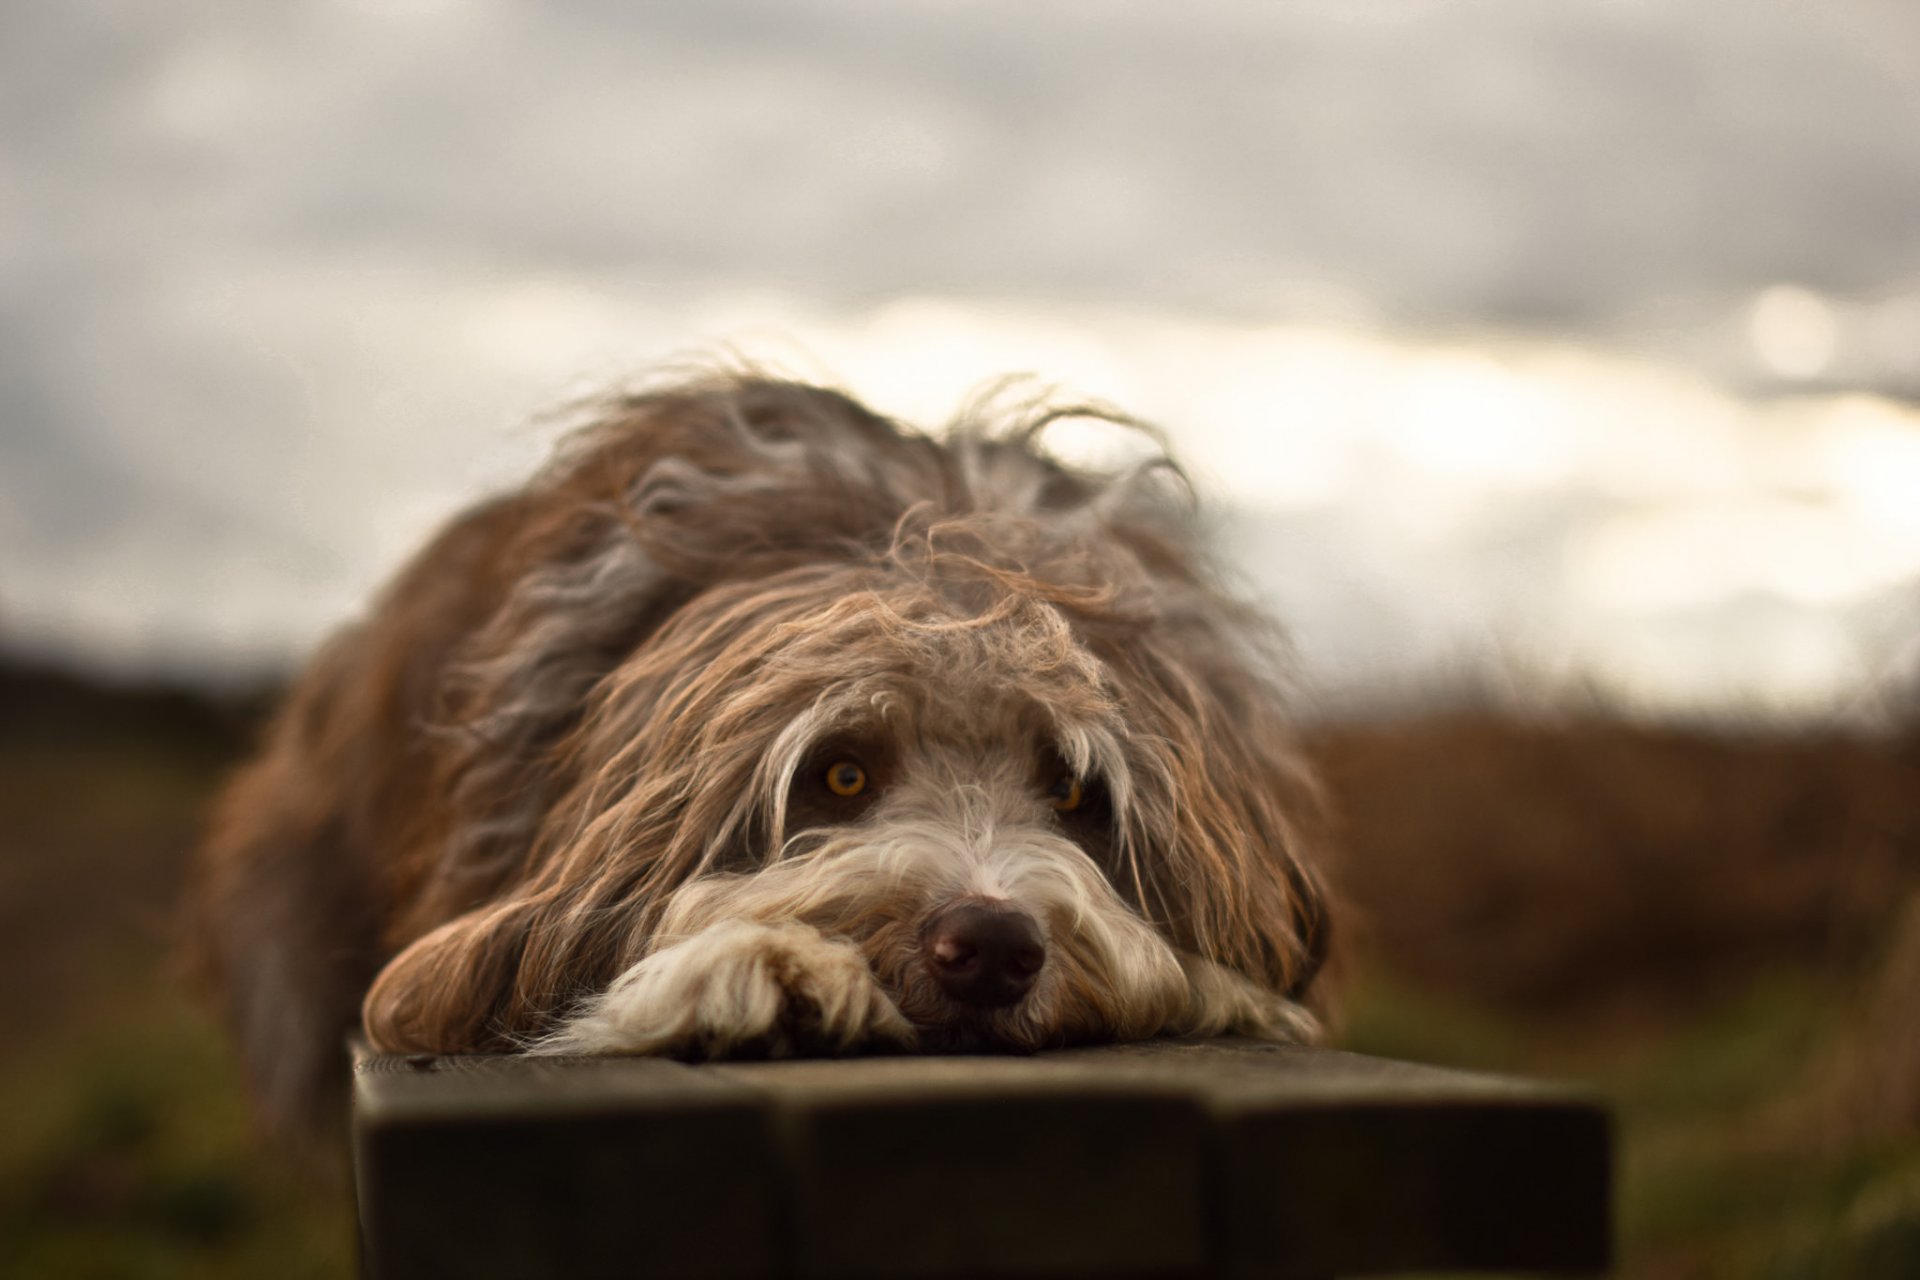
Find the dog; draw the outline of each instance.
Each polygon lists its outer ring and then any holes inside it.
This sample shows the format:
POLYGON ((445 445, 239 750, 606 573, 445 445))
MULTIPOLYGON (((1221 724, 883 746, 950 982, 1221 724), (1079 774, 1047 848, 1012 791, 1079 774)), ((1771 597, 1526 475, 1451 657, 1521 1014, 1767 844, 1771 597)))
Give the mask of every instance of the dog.
POLYGON ((1331 937, 1319 862, 1319 792, 1294 743, 1274 626, 1215 583, 1184 478, 1163 455, 1109 475, 1064 465, 1042 447, 1050 424, 1088 416, 1148 431, 1105 410, 988 397, 938 437, 896 425, 839 392, 753 373, 729 371, 606 397, 529 484, 459 515, 379 596, 366 619, 326 643, 217 807, 193 877, 196 949, 266 1113, 295 1125, 339 1098, 349 1035, 389 1052, 671 1055, 688 1059, 888 1051, 977 1053, 1220 1032, 1299 1042, 1319 1036, 1315 987, 1331 937))

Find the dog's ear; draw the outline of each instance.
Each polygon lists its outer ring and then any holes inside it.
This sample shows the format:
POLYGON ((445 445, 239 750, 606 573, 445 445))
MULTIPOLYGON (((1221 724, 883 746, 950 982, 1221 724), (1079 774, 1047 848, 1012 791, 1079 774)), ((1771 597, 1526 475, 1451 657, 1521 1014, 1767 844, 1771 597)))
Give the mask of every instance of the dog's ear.
MULTIPOLYGON (((803 670, 769 678, 772 657, 809 642, 831 657, 831 639, 814 626, 821 586, 813 578, 779 592, 750 583, 721 585, 702 594, 582 700, 579 718, 552 767, 566 790, 540 811, 528 834, 522 873, 433 922, 378 974, 363 1006, 362 1022, 373 1045, 383 1051, 472 1052, 511 1049, 545 1032, 571 1001, 603 987, 638 958, 674 890, 705 869, 742 866, 769 799, 758 784, 768 744, 808 706, 817 690, 803 670)), ((443 856, 438 882, 448 900, 488 867, 471 868, 443 856)), ((832 590, 826 610, 853 610, 844 593, 832 590)))
POLYGON ((468 1053, 511 1050, 517 1038, 537 1033, 538 1027, 514 1015, 513 993, 521 974, 524 950, 538 910, 533 903, 518 900, 468 913, 444 924, 410 944, 382 970, 367 993, 360 1018, 371 1045, 384 1052, 468 1053))
POLYGON ((394 816, 379 781, 406 777, 408 743, 402 690, 412 652, 431 649, 431 641, 396 611, 388 611, 386 626, 344 633, 321 652, 272 724, 260 755, 230 781, 216 805, 189 878, 186 904, 187 952, 195 976, 215 1000, 236 1042, 263 1120, 282 1137, 324 1139, 344 1113, 347 1037, 355 1025, 360 996, 382 961, 382 870, 375 862, 391 837, 381 826, 394 816))
POLYGON ((234 780, 216 813, 207 846, 193 872, 186 912, 188 960, 197 982, 211 994, 233 1038, 261 1117, 276 1136, 314 1144, 332 1137, 345 1112, 347 1037, 355 1022, 359 995, 378 966, 378 923, 369 882, 352 863, 339 823, 320 797, 303 796, 292 759, 271 755, 234 780))
MULTIPOLYGON (((1320 791, 1293 741, 1282 695, 1238 649, 1219 644, 1220 631, 1188 633, 1171 628, 1112 648, 1102 655, 1118 681, 1134 732, 1125 746, 1134 796, 1119 830, 1126 855, 1140 871, 1149 915, 1159 916, 1181 947, 1237 970, 1294 999, 1305 996, 1327 960, 1330 941, 1327 892, 1316 871, 1327 826, 1320 791)), ((1233 619, 1232 606, 1215 604, 1216 618, 1233 619)))

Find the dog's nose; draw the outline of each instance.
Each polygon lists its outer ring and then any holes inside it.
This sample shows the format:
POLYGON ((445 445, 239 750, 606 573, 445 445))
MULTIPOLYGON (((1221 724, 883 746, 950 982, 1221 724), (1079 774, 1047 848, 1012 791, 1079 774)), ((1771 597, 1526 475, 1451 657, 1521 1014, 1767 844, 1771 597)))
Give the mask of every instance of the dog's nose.
POLYGON ((981 1008, 995 1008, 1015 1004, 1027 995, 1046 960, 1045 941, 1035 920, 1024 911, 983 903, 964 903, 945 910, 928 923, 924 937, 925 961, 947 995, 956 1001, 981 1008))

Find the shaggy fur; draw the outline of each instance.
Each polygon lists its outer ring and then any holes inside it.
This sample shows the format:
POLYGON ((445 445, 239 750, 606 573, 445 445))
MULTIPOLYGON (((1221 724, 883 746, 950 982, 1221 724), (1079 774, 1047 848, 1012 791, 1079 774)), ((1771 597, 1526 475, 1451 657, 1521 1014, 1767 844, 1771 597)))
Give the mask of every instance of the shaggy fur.
POLYGON ((939 440, 897 427, 836 392, 757 377, 719 377, 611 400, 527 487, 468 511, 428 546, 358 625, 330 642, 295 689, 258 757, 230 784, 200 862, 194 903, 201 954, 270 1115, 313 1118, 341 1081, 341 1044, 357 1027, 381 1051, 737 1054, 1013 1049, 1204 1031, 1309 1038, 1317 1026, 1303 1006, 1328 942, 1322 892, 1305 847, 1316 825, 1314 789, 1291 746, 1266 623, 1211 585, 1177 473, 1162 463, 1107 477, 1067 469, 1040 449, 1046 425, 1090 410, 975 411, 939 440), (929 974, 926 921, 957 902, 997 903, 1039 922, 1046 959, 1025 999, 990 1009, 956 1003, 929 974), (846 798, 823 785, 824 771, 849 758, 866 770, 866 789, 846 798), (1048 802, 1076 779, 1085 799, 1069 813, 1048 802))

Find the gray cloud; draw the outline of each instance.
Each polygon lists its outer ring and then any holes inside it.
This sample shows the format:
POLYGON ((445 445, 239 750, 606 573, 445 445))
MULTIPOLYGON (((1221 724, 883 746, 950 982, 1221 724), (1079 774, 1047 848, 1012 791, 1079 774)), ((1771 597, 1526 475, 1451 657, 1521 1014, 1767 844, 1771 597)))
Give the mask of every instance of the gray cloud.
MULTIPOLYGON (((434 515, 527 461, 536 442, 501 433, 554 388, 475 358, 474 311, 544 281, 645 302, 648 339, 713 295, 767 289, 842 316, 901 295, 1036 299, 1250 319, 1363 314, 1392 326, 1524 327, 1722 361, 1726 327, 1755 290, 1786 280, 1870 304, 1920 286, 1920 13, 1894 0, 1803 5, 1777 0, 1622 0, 1029 5, 844 0, 516 5, 500 0, 291 0, 252 6, 78 0, 60 6, 10 5, 0 19, 0 601, 0 630, 46 645, 113 632, 97 649, 122 661, 287 654, 348 607, 434 515)), ((1913 388, 1919 318, 1841 362, 1858 384, 1913 388)))

